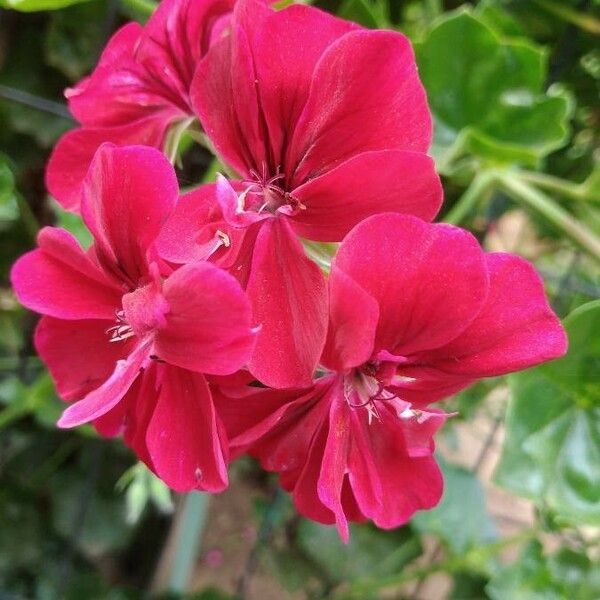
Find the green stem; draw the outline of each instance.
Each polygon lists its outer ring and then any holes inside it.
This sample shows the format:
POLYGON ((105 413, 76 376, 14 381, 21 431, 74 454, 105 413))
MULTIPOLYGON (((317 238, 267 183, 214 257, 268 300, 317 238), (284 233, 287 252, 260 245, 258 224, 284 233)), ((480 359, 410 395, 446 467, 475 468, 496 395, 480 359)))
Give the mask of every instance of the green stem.
POLYGON ((573 200, 598 202, 599 198, 593 195, 588 193, 587 189, 580 184, 575 184, 564 179, 543 173, 527 171, 520 171, 519 174, 520 179, 548 191, 573 200))
POLYGON ((184 503, 180 534, 177 540, 172 564, 168 580, 168 587, 170 591, 181 593, 186 592, 188 583, 200 546, 208 511, 209 495, 205 493, 191 492, 184 499, 184 503))
POLYGON ((533 0, 533 2, 548 12, 586 31, 596 35, 600 35, 600 21, 592 16, 580 13, 566 5, 563 0, 559 2, 555 0, 533 0))
POLYGON ((500 187, 515 200, 519 200, 535 210, 543 216, 557 228, 566 234, 570 239, 600 262, 600 238, 572 216, 553 200, 541 191, 531 186, 512 172, 498 172, 497 179, 500 187))
POLYGON ((473 212, 474 208, 491 194, 493 186, 495 182, 495 175, 489 171, 484 171, 475 177, 467 189, 444 218, 444 221, 451 224, 458 225, 463 222, 468 215, 473 212))

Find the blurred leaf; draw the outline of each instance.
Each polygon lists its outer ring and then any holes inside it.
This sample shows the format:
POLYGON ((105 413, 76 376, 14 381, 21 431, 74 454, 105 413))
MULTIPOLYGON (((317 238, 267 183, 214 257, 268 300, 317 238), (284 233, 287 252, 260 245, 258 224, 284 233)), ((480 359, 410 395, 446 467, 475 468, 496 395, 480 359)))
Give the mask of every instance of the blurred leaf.
POLYGON ((0 387, 0 403, 5 404, 6 408, 0 412, 0 429, 25 416, 33 414, 38 422, 46 427, 53 428, 62 410, 61 404, 54 392, 54 387, 51 379, 47 372, 43 372, 31 385, 25 385, 15 377, 4 380, 0 387))
POLYGON ((18 205, 15 190, 15 186, 14 177, 7 157, 0 153, 0 231, 6 229, 12 222, 18 218, 19 214, 18 205))
POLYGON ((269 548, 265 556, 267 565, 269 572, 273 573, 287 591, 292 593, 312 587, 319 578, 321 574, 315 569, 315 565, 294 548, 282 547, 269 548))
POLYGON ((75 4, 85 2, 88 0, 0 0, 0 6, 6 8, 27 12, 49 10, 55 10, 75 4))
POLYGON ((515 563, 500 570, 486 587, 486 591, 492 600, 516 599, 521 600, 563 600, 567 598, 575 598, 579 600, 596 600, 600 594, 600 580, 598 576, 598 566, 591 563, 590 559, 569 549, 562 549, 549 559, 543 555, 542 547, 539 541, 535 540, 525 546, 519 558, 515 563))
POLYGON ((494 479, 499 485, 542 504, 546 504, 560 516, 575 523, 600 525, 600 335, 600 300, 583 305, 572 312, 564 321, 570 344, 568 354, 561 359, 510 377, 511 396, 507 417, 507 433, 499 464, 494 479))
POLYGON ((520 22, 512 15, 502 8, 502 0, 483 0, 476 6, 475 13, 479 19, 498 34, 510 37, 521 37, 525 36, 525 32, 520 22))
POLYGON ((479 575, 467 573, 459 573, 453 577, 453 587, 447 600, 473 600, 486 598, 485 589, 488 580, 483 578, 479 575))
POLYGON ((541 544, 536 540, 526 544, 519 558, 514 564, 504 568, 494 577, 486 587, 486 591, 492 600, 505 600, 509 598, 519 598, 519 600, 564 600, 558 591, 552 584, 550 572, 544 560, 541 544))
MULTIPOLYGON (((76 540, 79 548, 88 556, 97 557, 109 551, 117 550, 126 546, 129 541, 131 530, 127 523, 125 507, 120 496, 115 493, 103 495, 97 492, 89 497, 89 505, 86 511, 82 529, 76 540)), ((53 490, 53 522, 56 529, 66 538, 72 535, 74 519, 77 514, 83 495, 82 488, 88 483, 83 479, 71 479, 66 472, 63 477, 58 478, 53 490)))
POLYGON ((170 513, 174 509, 170 489, 148 469, 144 463, 138 462, 127 470, 118 481, 116 485, 117 490, 125 492, 127 508, 127 522, 132 525, 139 521, 147 505, 151 502, 161 513, 170 513))
POLYGON ((433 151, 442 169, 451 156, 465 152, 475 154, 488 163, 521 163, 535 166, 543 156, 563 145, 568 136, 568 103, 564 97, 551 97, 541 91, 547 73, 547 54, 536 46, 524 41, 503 40, 470 11, 463 9, 450 14, 436 25, 416 48, 421 77, 427 91, 436 126, 433 151))
POLYGON ((90 71, 95 64, 105 41, 105 33, 104 28, 98 25, 105 19, 106 7, 106 2, 96 0, 83 3, 51 14, 50 20, 44 41, 46 58, 48 63, 59 70, 74 82, 90 71))
POLYGON ((298 543, 301 549, 317 563, 329 576, 334 581, 348 581, 363 577, 374 578, 396 573, 420 554, 422 550, 419 539, 407 527, 389 531, 381 531, 370 525, 350 525, 350 541, 347 545, 342 542, 335 527, 328 527, 303 519, 298 528, 298 543))
POLYGON ((410 522, 420 533, 426 533, 438 535, 454 554, 463 554, 470 548, 478 544, 484 544, 497 538, 496 527, 486 509, 486 501, 483 487, 475 475, 467 469, 439 460, 444 474, 444 492, 441 502, 434 509, 417 513, 410 522))
POLYGON ((384 28, 390 25, 387 15, 387 4, 385 0, 344 0, 338 11, 338 15, 343 18, 350 20, 370 28, 384 28))
POLYGON ((77 214, 70 212, 64 210, 56 201, 52 201, 52 209, 56 216, 56 225, 65 229, 74 235, 83 248, 88 248, 92 242, 92 238, 91 234, 84 223, 81 217, 77 214))

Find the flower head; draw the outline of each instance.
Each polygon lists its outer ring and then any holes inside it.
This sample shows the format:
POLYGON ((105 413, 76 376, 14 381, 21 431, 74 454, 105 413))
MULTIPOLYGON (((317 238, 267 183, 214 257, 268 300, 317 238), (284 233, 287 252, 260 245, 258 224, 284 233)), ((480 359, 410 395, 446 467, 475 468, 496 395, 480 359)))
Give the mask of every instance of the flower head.
POLYGON ((343 242, 332 265, 329 286, 329 329, 321 362, 325 373, 307 388, 293 390, 221 389, 221 402, 234 454, 249 449, 267 469, 279 472, 282 485, 291 492, 299 511, 322 523, 336 523, 343 539, 348 537, 347 521, 370 519, 381 528, 393 528, 406 522, 416 510, 433 507, 442 495, 442 478, 433 455, 433 437, 447 416, 430 405, 484 377, 504 374, 561 356, 567 350, 564 331, 545 299, 542 282, 530 265, 518 257, 506 254, 485 254, 470 233, 448 225, 429 224, 414 217, 386 214, 369 218, 353 229, 343 242))
POLYGON ((66 230, 45 227, 38 236, 39 248, 21 257, 13 267, 11 278, 18 298, 24 305, 45 315, 37 328, 35 340, 38 353, 47 364, 62 398, 73 402, 62 415, 58 425, 69 428, 90 421, 105 435, 125 434, 125 438, 143 460, 175 490, 198 488, 217 491, 226 486, 227 443, 204 374, 221 375, 234 373, 249 359, 254 341, 249 302, 235 279, 218 267, 202 261, 191 263, 164 278, 153 244, 177 199, 178 185, 171 164, 156 150, 145 147, 119 148, 104 144, 97 152, 83 186, 81 211, 95 242, 86 253, 66 230))
POLYGON ((67 210, 79 210, 79 188, 97 148, 105 141, 119 145, 140 144, 163 148, 170 130, 189 125, 194 118, 189 95, 191 83, 197 65, 214 41, 219 39, 227 25, 235 0, 163 0, 160 5, 144 27, 134 22, 125 25, 115 33, 108 43, 93 73, 66 91, 70 110, 82 126, 63 136, 55 148, 47 168, 47 187, 56 198, 67 210))
MULTIPOLYGON (((367 31, 308 6, 295 5, 278 12, 255 0, 240 0, 233 11, 229 35, 216 42, 199 66, 192 84, 191 101, 207 134, 221 158, 239 173, 241 180, 229 185, 221 179, 215 191, 220 213, 215 219, 237 248, 229 253, 230 269, 243 284, 251 300, 254 317, 262 325, 249 369, 263 384, 280 388, 308 385, 325 343, 327 320, 327 289, 320 269, 305 254, 299 238, 320 241, 339 241, 356 224, 372 214, 388 211, 413 214, 431 220, 441 204, 441 187, 431 159, 425 154, 431 141, 431 121, 423 89, 418 78, 413 54, 407 39, 397 32, 367 31)), ((205 203, 206 192, 198 192, 198 197, 180 205, 165 232, 166 241, 161 250, 165 259, 178 263, 190 252, 181 248, 182 230, 189 230, 197 209, 193 202, 205 203)), ((198 233, 195 240, 206 240, 207 235, 198 233)))

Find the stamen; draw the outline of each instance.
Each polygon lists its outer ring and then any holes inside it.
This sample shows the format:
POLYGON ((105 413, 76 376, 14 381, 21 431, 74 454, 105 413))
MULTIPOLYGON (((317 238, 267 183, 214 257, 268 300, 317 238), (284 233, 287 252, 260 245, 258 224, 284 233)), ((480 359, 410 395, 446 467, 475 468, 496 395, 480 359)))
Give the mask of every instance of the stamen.
POLYGON ((105 333, 110 336, 109 342, 118 342, 129 338, 135 335, 135 334, 131 327, 126 320, 124 311, 122 309, 114 311, 115 313, 117 324, 107 329, 105 333))
POLYGON ((228 248, 231 246, 231 241, 229 236, 225 233, 219 230, 216 231, 216 235, 221 241, 222 245, 228 248))

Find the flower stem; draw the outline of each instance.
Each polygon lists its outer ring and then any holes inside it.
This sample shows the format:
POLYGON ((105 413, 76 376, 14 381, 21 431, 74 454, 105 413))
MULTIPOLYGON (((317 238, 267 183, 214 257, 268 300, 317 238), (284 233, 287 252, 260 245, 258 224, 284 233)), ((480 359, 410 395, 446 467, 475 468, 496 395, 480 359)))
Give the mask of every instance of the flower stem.
POLYGON ((475 177, 467 189, 444 218, 444 222, 456 225, 462 223, 467 216, 473 211, 477 204, 483 201, 491 194, 496 178, 494 173, 490 171, 484 171, 475 177))
POLYGON ((499 172, 496 176, 499 186, 510 196, 515 200, 519 200, 535 210, 543 216, 557 228, 562 231, 579 246, 600 262, 600 238, 566 211, 551 198, 541 191, 531 186, 515 172, 499 172))
POLYGON ((555 0, 533 0, 533 2, 548 12, 588 32, 596 35, 600 35, 600 21, 592 16, 581 13, 565 5, 565 2, 559 2, 555 0))
POLYGON ((575 184, 558 177, 539 172, 525 171, 520 171, 519 174, 520 179, 535 186, 567 198, 580 201, 589 201, 595 203, 600 202, 600 198, 589 189, 585 181, 581 184, 575 184))

